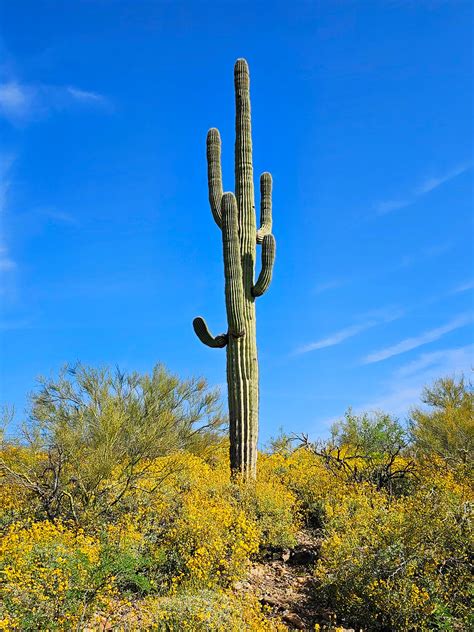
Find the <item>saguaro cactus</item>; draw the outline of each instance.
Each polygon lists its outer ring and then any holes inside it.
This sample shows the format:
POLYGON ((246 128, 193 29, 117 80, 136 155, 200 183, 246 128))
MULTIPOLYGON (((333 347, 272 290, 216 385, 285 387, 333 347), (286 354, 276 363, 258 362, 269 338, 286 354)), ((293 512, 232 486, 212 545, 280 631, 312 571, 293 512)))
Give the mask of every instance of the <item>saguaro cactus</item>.
POLYGON ((235 166, 235 193, 223 193, 221 165, 221 140, 217 129, 210 129, 207 136, 207 151, 209 198, 212 214, 222 233, 225 280, 225 294, 228 325, 227 332, 215 337, 211 334, 204 319, 200 317, 193 320, 194 330, 201 342, 210 347, 227 348, 227 375, 230 433, 230 461, 232 471, 248 478, 256 475, 259 401, 258 370, 256 331, 255 298, 264 294, 270 285, 275 255, 275 240, 272 234, 272 179, 270 173, 262 173, 260 180, 260 229, 256 225, 252 154, 250 96, 248 64, 244 59, 238 59, 234 68, 236 113, 235 166), (256 244, 261 245, 261 271, 255 283, 256 244))

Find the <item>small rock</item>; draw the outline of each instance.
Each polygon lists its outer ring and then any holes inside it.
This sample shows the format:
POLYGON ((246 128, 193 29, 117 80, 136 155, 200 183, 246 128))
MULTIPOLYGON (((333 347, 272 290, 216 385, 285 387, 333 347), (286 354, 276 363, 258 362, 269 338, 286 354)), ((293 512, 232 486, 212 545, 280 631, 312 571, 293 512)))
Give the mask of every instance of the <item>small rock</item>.
POLYGON ((264 594, 261 598, 260 601, 263 605, 267 605, 272 607, 274 606, 278 606, 278 601, 274 598, 268 594, 264 594))
POLYGON ((247 581, 238 581, 233 584, 233 586, 234 590, 238 591, 247 590, 250 588, 250 583, 247 581))
POLYGON ((299 550, 292 551, 289 561, 290 563, 300 565, 307 565, 311 564, 315 562, 317 558, 316 552, 310 549, 303 549, 299 550))
POLYGON ((291 612, 288 612, 282 616, 282 620, 286 623, 287 623, 293 626, 294 628, 303 630, 306 629, 306 626, 302 619, 296 614, 291 612))
POLYGON ((286 562, 290 559, 291 555, 291 553, 289 549, 285 549, 282 554, 281 557, 281 559, 285 562, 286 562))

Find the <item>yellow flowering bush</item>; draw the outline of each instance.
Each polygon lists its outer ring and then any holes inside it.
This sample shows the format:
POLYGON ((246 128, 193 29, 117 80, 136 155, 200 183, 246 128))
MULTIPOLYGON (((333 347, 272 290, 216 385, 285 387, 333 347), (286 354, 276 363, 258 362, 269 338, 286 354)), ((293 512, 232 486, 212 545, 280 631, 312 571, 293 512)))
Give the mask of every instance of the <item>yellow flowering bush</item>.
POLYGON ((332 607, 353 626, 366 626, 371 630, 411 630, 456 629, 465 629, 469 618, 470 562, 471 540, 468 497, 465 490, 448 475, 431 471, 423 476, 417 489, 411 496, 392 498, 368 485, 353 486, 352 492, 347 491, 337 505, 330 503, 325 506, 327 519, 325 533, 315 573, 318 584, 318 598, 332 607))
POLYGON ((241 632, 245 630, 249 632, 284 632, 289 629, 276 619, 270 619, 257 600, 249 595, 239 596, 229 591, 203 589, 191 591, 182 591, 173 595, 162 597, 149 597, 136 603, 116 601, 114 607, 91 618, 88 624, 88 629, 99 630, 116 630, 122 632, 128 632, 140 630, 157 630, 165 632, 241 632))
POLYGON ((210 586, 220 583, 227 584, 239 578, 246 569, 249 557, 258 550, 259 540, 259 532, 257 527, 242 511, 220 498, 210 498, 191 490, 184 499, 182 513, 168 534, 166 540, 167 547, 182 556, 185 563, 180 579, 186 578, 196 583, 210 586))
POLYGON ((336 503, 345 495, 346 486, 343 478, 329 471, 324 465, 321 459, 306 449, 298 449, 285 456, 281 454, 273 454, 266 458, 265 468, 270 471, 274 480, 279 480, 286 490, 291 492, 296 499, 301 517, 310 527, 321 527, 324 517, 324 510, 328 508, 328 503, 336 503))
MULTIPOLYGON (((288 629, 274 617, 279 606, 262 608, 257 597, 270 595, 273 581, 279 592, 299 597, 309 576, 313 592, 309 620, 319 630, 339 630, 338 626, 399 632, 436 630, 455 631, 474 627, 469 608, 472 492, 467 468, 460 469, 440 455, 417 460, 409 448, 390 459, 390 476, 410 465, 409 476, 399 485, 381 484, 362 455, 360 459, 349 444, 319 453, 309 446, 260 455, 257 480, 245 481, 230 477, 227 440, 199 443, 199 450, 173 449, 163 455, 140 459, 140 477, 111 458, 105 474, 86 480, 94 488, 92 497, 76 475, 62 470, 61 504, 54 498, 54 467, 44 469, 45 454, 23 446, 3 445, 0 477, 0 630, 128 630, 153 629, 167 631, 280 631, 288 629), (291 548, 287 567, 281 568, 287 555, 274 555, 272 549, 291 548), (343 460, 351 461, 349 476, 343 460), (29 472, 37 472, 37 479, 29 479, 29 472), (68 493, 76 494, 70 506, 68 493), (42 508, 42 494, 48 496, 42 508), (314 603, 322 610, 315 614, 314 603)), ((364 418, 364 429, 372 436, 371 417, 364 418)), ((279 608, 291 626, 291 611, 279 608)), ((93 462, 95 472, 102 464, 93 462)), ((380 463, 386 463, 382 449, 380 463)))
POLYGON ((0 528, 4 528, 17 521, 23 521, 32 516, 31 509, 31 497, 28 489, 24 482, 15 477, 8 476, 5 472, 19 464, 27 464, 31 466, 37 459, 36 455, 30 450, 14 445, 7 445, 1 447, 0 466, 0 528))
POLYGON ((93 567, 99 563, 100 545, 96 539, 79 530, 72 530, 64 525, 47 522, 38 522, 26 526, 12 525, 0 541, 0 619, 8 622, 3 629, 35 630, 40 629, 66 629, 78 625, 92 605, 95 607, 114 593, 113 581, 104 581, 101 586, 94 583, 93 567))
POLYGON ((184 453, 175 457, 173 472, 149 500, 148 519, 153 515, 160 518, 159 523, 155 519, 153 524, 148 523, 144 528, 149 531, 158 529, 160 533, 159 542, 167 557, 169 570, 174 588, 184 582, 207 587, 220 584, 226 585, 240 577, 247 567, 249 557, 259 549, 259 527, 233 501, 227 462, 218 461, 213 467, 198 457, 184 453))

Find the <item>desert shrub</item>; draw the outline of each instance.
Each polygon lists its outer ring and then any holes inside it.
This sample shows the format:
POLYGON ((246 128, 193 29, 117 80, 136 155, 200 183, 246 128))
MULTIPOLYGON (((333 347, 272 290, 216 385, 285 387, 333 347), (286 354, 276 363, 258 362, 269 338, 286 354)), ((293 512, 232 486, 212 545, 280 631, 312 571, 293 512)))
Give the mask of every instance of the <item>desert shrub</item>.
POLYGON ((94 570, 100 559, 100 545, 98 540, 79 531, 73 531, 66 526, 49 522, 39 522, 26 526, 12 525, 0 541, 0 566, 1 572, 0 595, 0 618, 7 622, 5 629, 37 630, 42 629, 60 630, 78 626, 89 608, 99 606, 115 592, 113 579, 104 577, 100 583, 95 581, 94 570))
MULTIPOLYGON (((11 479, 10 477, 3 475, 0 467, 0 528, 4 529, 15 522, 21 522, 27 520, 31 515, 31 509, 30 496, 25 486, 11 479)), ((9 445, 4 447, 2 457, 4 462, 14 467, 21 462, 27 461, 31 459, 31 455, 27 449, 9 445)))
POLYGON ((259 457, 259 467, 257 480, 238 485, 236 489, 236 500, 248 515, 254 519, 259 528, 260 534, 260 545, 264 548, 284 548, 293 546, 295 542, 295 536, 301 524, 301 518, 299 514, 298 501, 295 494, 273 473, 273 457, 261 453, 259 457))
POLYGON ((249 557, 259 549, 259 527, 233 500, 227 460, 212 467, 200 458, 189 454, 181 454, 175 461, 175 472, 155 494, 152 500, 153 511, 162 516, 163 529, 161 543, 166 549, 172 572, 174 585, 189 584, 205 587, 227 585, 242 575, 247 568, 249 557))
POLYGON ((112 520, 126 505, 127 498, 133 495, 154 459, 179 450, 198 451, 219 440, 218 432, 223 422, 217 392, 209 390, 204 379, 181 380, 158 365, 150 375, 127 374, 77 365, 63 370, 57 379, 41 379, 39 389, 32 395, 28 426, 24 428, 23 445, 28 447, 24 459, 17 458, 15 463, 9 458, 10 444, 2 441, 0 456, 0 473, 7 484, 23 486, 28 492, 38 518, 73 520, 81 524, 108 515, 112 520))
MULTIPOLYGON (((236 540, 233 553, 240 560, 238 550, 242 550, 244 557, 248 554, 249 534, 245 532, 245 524, 241 524, 243 538, 236 536, 236 528, 231 525, 229 540, 222 545, 222 538, 206 531, 212 538, 204 553, 182 539, 187 530, 177 531, 188 567, 188 590, 183 592, 177 582, 167 596, 143 597, 155 591, 152 566, 157 559, 143 554, 144 538, 130 520, 110 529, 99 538, 88 536, 82 530, 45 521, 26 526, 12 526, 4 535, 0 544, 0 630, 39 630, 102 629, 132 630, 152 628, 162 630, 277 630, 285 628, 267 620, 258 602, 251 597, 239 596, 227 591, 196 588, 197 583, 209 583, 208 555, 230 580, 228 559, 231 539, 236 540)), ((229 522, 224 515, 222 530, 229 528, 229 522)), ((242 520, 242 515, 237 515, 237 523, 242 520)))
POLYGON ((231 592, 204 589, 191 592, 180 592, 174 595, 160 598, 147 598, 135 604, 128 602, 116 602, 114 611, 97 615, 89 621, 89 628, 119 630, 123 632, 142 629, 152 629, 167 632, 240 632, 245 629, 251 632, 283 632, 288 629, 276 620, 268 619, 258 601, 250 596, 238 596, 231 592))
POLYGON ((296 506, 298 510, 298 519, 310 527, 320 528, 324 521, 324 514, 325 500, 331 498, 335 503, 344 493, 344 481, 341 475, 333 472, 328 469, 321 458, 308 449, 302 447, 287 454, 276 453, 265 457, 265 467, 273 481, 277 481, 296 498, 296 506))
POLYGON ((142 496, 137 495, 133 514, 135 522, 149 543, 155 542, 162 555, 164 550, 168 575, 177 584, 190 582, 202 586, 217 585, 226 586, 245 572, 249 560, 260 548, 292 546, 299 522, 296 497, 266 466, 263 457, 257 482, 231 482, 229 475, 228 452, 219 448, 214 453, 210 463, 200 457, 184 452, 155 460, 141 486, 142 496), (163 482, 150 494, 145 490, 153 488, 155 476, 163 482), (162 474, 163 470, 169 473, 165 478, 162 474))
POLYGON ((183 383, 159 369, 152 377, 129 380, 122 375, 84 371, 44 385, 27 444, 2 443, 0 462, 0 630, 116 629, 201 630, 284 630, 282 625, 268 619, 252 597, 233 594, 234 581, 245 578, 251 560, 273 548, 293 547, 300 527, 316 528, 321 555, 312 570, 315 574, 314 602, 336 617, 327 629, 337 629, 335 621, 370 630, 469 630, 470 533, 470 466, 461 440, 469 430, 469 400, 460 385, 437 387, 430 398, 433 409, 416 415, 420 436, 412 429, 416 451, 411 453, 403 427, 386 415, 346 415, 326 444, 295 444, 286 436, 274 441, 270 454, 260 454, 257 480, 247 482, 229 477, 228 442, 218 435, 219 418, 212 412, 217 403, 201 382, 183 383))
POLYGON ((416 463, 411 453, 408 434, 398 420, 382 412, 366 413, 357 416, 349 409, 342 420, 332 425, 330 440, 310 443, 306 436, 302 435, 301 440, 304 446, 322 459, 326 468, 339 475, 349 482, 360 483, 367 482, 373 483, 379 489, 384 489, 393 494, 408 493, 416 471, 416 463))
POLYGON ((254 522, 248 519, 244 512, 222 498, 214 498, 192 491, 185 496, 181 513, 167 535, 166 540, 167 548, 180 556, 184 562, 181 573, 173 579, 181 583, 185 581, 197 585, 212 586, 220 584, 226 585, 242 576, 247 567, 249 556, 258 550, 259 540, 259 531, 254 522))
POLYGON ((352 493, 346 493, 338 503, 325 508, 327 518, 320 559, 316 568, 318 587, 317 598, 334 609, 341 618, 352 626, 362 626, 372 630, 401 630, 467 629, 469 624, 470 556, 471 545, 468 496, 466 490, 451 477, 430 469, 412 495, 394 499, 366 483, 353 487, 352 493))
POLYGON ((444 460, 448 465, 464 475, 473 476, 474 469, 474 393, 471 385, 462 378, 456 379, 448 377, 437 380, 431 387, 425 388, 422 397, 422 401, 425 406, 413 408, 411 412, 410 429, 416 448, 420 454, 429 459, 435 456, 444 460))

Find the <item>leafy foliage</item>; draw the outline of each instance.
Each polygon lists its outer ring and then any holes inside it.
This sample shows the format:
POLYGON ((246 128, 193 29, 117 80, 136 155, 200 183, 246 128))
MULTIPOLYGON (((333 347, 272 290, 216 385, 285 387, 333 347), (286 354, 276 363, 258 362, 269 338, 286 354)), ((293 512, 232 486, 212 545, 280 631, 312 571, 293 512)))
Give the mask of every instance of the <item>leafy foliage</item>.
POLYGON ((127 497, 139 484, 156 457, 184 449, 196 451, 218 440, 218 432, 224 421, 220 410, 218 392, 209 390, 204 380, 180 380, 158 365, 150 376, 78 366, 64 368, 57 379, 40 379, 40 389, 32 395, 29 423, 24 427, 24 443, 29 449, 17 451, 15 465, 8 459, 8 450, 4 450, 0 459, 0 470, 11 482, 26 487, 37 502, 37 511, 50 519, 60 518, 78 521, 116 512, 127 501, 127 497))
POLYGON ((302 444, 322 458, 328 468, 343 475, 347 480, 360 483, 365 482, 373 483, 379 489, 385 489, 392 493, 400 493, 405 491, 415 470, 415 463, 408 449, 408 434, 401 424, 395 419, 381 412, 371 414, 365 413, 359 416, 355 415, 349 409, 343 420, 332 425, 330 441, 311 444, 304 434, 301 439, 302 444))
POLYGON ((455 437, 469 430, 470 395, 464 385, 436 384, 431 399, 435 424, 418 415, 411 430, 414 446, 401 423, 382 413, 355 416, 350 410, 326 443, 300 442, 299 447, 286 436, 274 442, 270 453, 261 453, 256 481, 230 477, 228 441, 219 436, 220 416, 216 396, 200 381, 181 382, 159 367, 151 378, 80 369, 62 375, 58 381, 44 382, 35 396, 25 443, 3 442, 1 451, 0 504, 0 630, 135 629, 184 630, 283 630, 287 628, 262 607, 255 596, 236 589, 236 581, 243 585, 253 559, 265 560, 268 552, 294 547, 301 529, 309 529, 318 541, 318 559, 311 569, 314 574, 313 601, 347 627, 394 632, 469 629, 473 624, 470 612, 472 565, 472 472, 455 437), (443 414, 458 420, 449 427, 449 441, 440 438, 443 414), (432 435, 416 435, 419 428, 434 430, 432 435))
POLYGON ((336 609, 353 626, 360 626, 372 630, 416 630, 455 629, 448 627, 438 627, 438 615, 443 611, 446 624, 464 626, 469 619, 469 587, 471 580, 470 553, 470 523, 467 491, 450 477, 440 476, 434 468, 421 473, 422 479, 412 496, 394 499, 370 486, 360 485, 354 488, 337 503, 328 505, 325 534, 316 571, 319 598, 336 609))
POLYGON ((474 464, 474 393, 471 385, 466 383, 464 378, 456 379, 450 377, 437 380, 433 386, 424 389, 422 401, 429 409, 417 407, 412 410, 410 428, 413 439, 418 450, 429 458, 434 454, 438 456, 450 466, 461 465, 472 472, 474 464))

